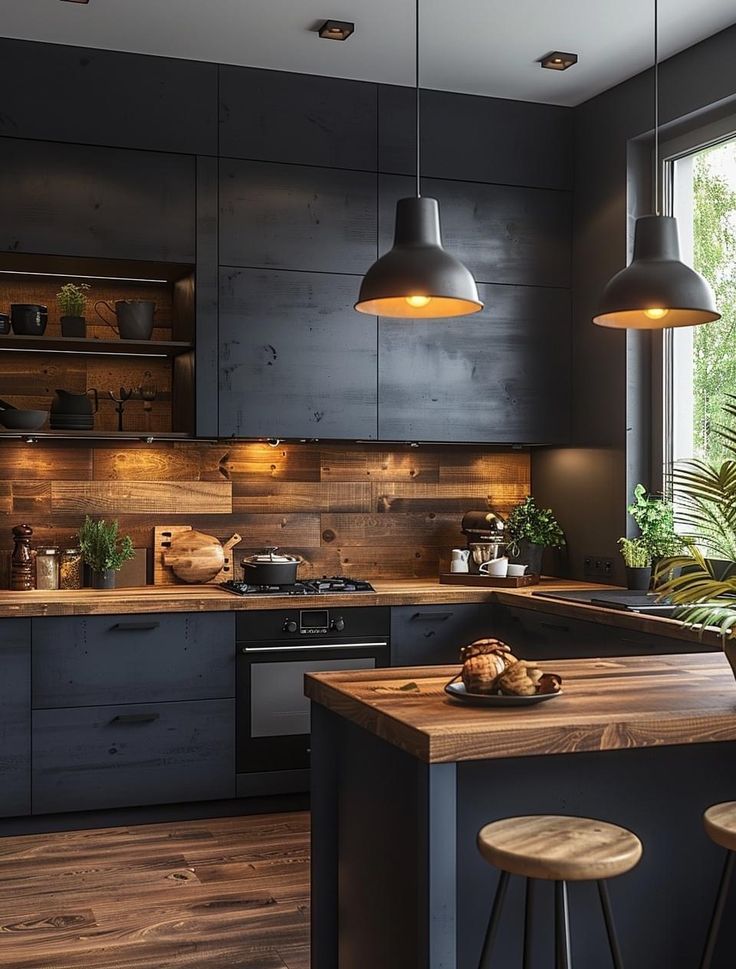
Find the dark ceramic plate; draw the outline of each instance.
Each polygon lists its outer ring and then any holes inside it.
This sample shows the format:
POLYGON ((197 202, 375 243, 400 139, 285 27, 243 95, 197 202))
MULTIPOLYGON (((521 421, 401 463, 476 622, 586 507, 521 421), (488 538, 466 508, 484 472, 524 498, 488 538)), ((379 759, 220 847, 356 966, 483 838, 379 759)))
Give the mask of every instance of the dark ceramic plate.
POLYGON ((471 705, 490 707, 514 707, 534 705, 561 696, 562 693, 535 694, 530 696, 511 696, 500 694, 479 694, 467 693, 464 683, 454 680, 445 685, 445 692, 453 699, 471 705))

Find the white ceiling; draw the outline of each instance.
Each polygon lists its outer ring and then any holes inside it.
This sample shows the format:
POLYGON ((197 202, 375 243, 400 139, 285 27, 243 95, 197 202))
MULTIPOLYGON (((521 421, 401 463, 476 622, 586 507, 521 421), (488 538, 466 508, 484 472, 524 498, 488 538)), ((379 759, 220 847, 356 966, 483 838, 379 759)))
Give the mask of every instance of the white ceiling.
MULTIPOLYGON (((0 32, 2 36, 358 79, 404 85, 413 84, 414 0, 90 0, 88 5, 55 0, 0 0, 0 32), (345 43, 318 39, 313 26, 327 18, 354 20, 357 32, 345 43)), ((568 105, 580 102, 646 68, 652 61, 652 3, 647 0, 421 0, 422 87, 568 105), (552 49, 577 52, 581 61, 565 73, 543 71, 536 60, 552 49)), ((661 51, 664 58, 736 22, 734 0, 660 0, 661 51)))

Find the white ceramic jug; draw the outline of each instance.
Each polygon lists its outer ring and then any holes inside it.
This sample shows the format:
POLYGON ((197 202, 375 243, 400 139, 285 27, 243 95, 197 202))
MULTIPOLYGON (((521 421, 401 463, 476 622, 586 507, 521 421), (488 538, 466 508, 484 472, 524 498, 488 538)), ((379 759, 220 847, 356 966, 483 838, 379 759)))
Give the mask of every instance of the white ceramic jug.
POLYGON ((470 550, 466 549, 454 548, 451 553, 450 571, 456 573, 467 573, 469 569, 468 562, 469 562, 470 550))

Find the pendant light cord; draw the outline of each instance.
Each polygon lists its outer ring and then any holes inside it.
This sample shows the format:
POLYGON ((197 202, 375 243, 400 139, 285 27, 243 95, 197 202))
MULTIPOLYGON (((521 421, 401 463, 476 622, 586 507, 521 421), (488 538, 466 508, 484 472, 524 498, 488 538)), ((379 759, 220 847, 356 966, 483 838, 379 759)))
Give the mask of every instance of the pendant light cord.
POLYGON ((416 194, 417 198, 421 197, 420 182, 420 162, 421 156, 420 133, 420 0, 416 0, 415 11, 415 122, 416 128, 415 132, 416 140, 416 194))
POLYGON ((654 211, 656 215, 660 216, 659 182, 660 178, 659 161, 659 77, 658 28, 658 0, 654 0, 654 174, 653 182, 654 200, 654 211))

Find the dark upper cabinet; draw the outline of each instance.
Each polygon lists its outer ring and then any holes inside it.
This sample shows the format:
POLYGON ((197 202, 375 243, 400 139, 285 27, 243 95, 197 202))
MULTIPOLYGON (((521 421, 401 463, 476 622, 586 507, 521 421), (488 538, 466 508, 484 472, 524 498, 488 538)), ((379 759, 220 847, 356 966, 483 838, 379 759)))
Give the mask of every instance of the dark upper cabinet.
MULTIPOLYGON (((443 241, 446 248, 468 266, 478 282, 565 287, 570 285, 571 198, 568 192, 444 180, 422 179, 422 193, 439 199, 443 241)), ((381 176, 379 182, 380 205, 379 214, 379 251, 383 253, 392 246, 396 200, 414 192, 412 179, 398 176, 381 176)))
POLYGON ((223 159, 220 163, 220 264, 232 266, 307 270, 342 273, 363 273, 377 257, 376 174, 311 167, 223 159))
MULTIPOLYGON (((422 148, 421 171, 428 177, 561 189, 572 189, 572 168, 573 110, 567 107, 435 91, 423 91, 421 100, 422 122, 422 148)), ((413 89, 380 85, 378 94, 379 116, 379 171, 410 175, 415 169, 414 107, 415 103, 413 89)))
POLYGON ((367 439, 376 438, 376 320, 353 311, 359 278, 325 273, 220 269, 220 385, 219 404, 220 436, 367 439))
POLYGON ((379 438, 389 440, 508 443, 564 443, 568 440, 570 413, 570 298, 567 291, 559 289, 480 284, 479 289, 486 308, 476 315, 448 320, 413 321, 380 319, 379 326, 379 438))
POLYGON ((31 621, 23 619, 5 619, 0 622, 0 817, 6 817, 30 814, 31 804, 31 621))
POLYGON ((7 139, 3 142, 3 176, 0 180, 0 250, 31 253, 193 263, 195 259, 195 158, 177 155, 7 139))
POLYGON ((375 85, 357 81, 239 67, 220 67, 220 154, 224 156, 351 169, 376 170, 377 119, 377 90, 375 85))
POLYGON ((0 112, 0 135, 56 141, 200 154, 217 154, 217 66, 198 62, 75 47, 4 39, 0 41, 0 61, 5 79, 0 112))

